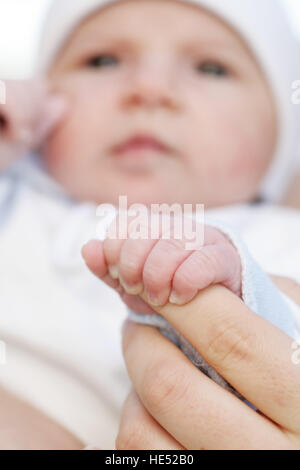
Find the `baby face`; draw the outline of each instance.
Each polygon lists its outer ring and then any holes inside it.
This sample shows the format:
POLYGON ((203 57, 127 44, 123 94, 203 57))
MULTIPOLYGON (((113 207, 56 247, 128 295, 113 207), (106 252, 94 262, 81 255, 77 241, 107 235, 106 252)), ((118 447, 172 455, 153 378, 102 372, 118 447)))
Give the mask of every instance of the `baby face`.
POLYGON ((43 155, 50 173, 75 199, 117 203, 119 195, 128 195, 128 203, 203 203, 208 207, 212 207, 251 200, 258 195, 260 183, 271 161, 276 141, 276 116, 272 96, 262 72, 241 38, 219 19, 194 5, 173 0, 123 0, 100 10, 83 22, 73 33, 60 53, 49 74, 54 90, 68 95, 71 108, 65 120, 57 129, 43 149, 43 155))

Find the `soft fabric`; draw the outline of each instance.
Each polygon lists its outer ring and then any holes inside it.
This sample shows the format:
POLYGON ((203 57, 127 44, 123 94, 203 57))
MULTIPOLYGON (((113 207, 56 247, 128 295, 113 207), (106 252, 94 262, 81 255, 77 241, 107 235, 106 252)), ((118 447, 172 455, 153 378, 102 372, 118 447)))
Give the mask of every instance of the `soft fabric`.
MULTIPOLYGON (((206 8, 230 24, 243 37, 265 73, 271 87, 277 107, 278 125, 278 139, 272 163, 261 186, 261 195, 269 201, 280 201, 288 186, 300 152, 299 138, 300 106, 292 105, 292 83, 300 77, 300 50, 298 42, 294 36, 279 0, 180 0, 206 8)), ((84 19, 98 9, 120 0, 54 0, 45 21, 37 65, 37 71, 46 72, 54 61, 57 54, 74 29, 84 19)))

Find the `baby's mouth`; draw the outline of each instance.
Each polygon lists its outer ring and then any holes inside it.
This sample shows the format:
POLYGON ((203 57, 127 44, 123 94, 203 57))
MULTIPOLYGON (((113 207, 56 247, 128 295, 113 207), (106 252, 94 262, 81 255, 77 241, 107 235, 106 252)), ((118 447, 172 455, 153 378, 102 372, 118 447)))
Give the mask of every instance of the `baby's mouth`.
POLYGON ((144 153, 149 151, 167 154, 171 153, 171 148, 156 138, 150 135, 144 134, 137 134, 118 144, 112 148, 112 154, 120 157, 131 154, 131 155, 136 154, 142 155, 144 153))

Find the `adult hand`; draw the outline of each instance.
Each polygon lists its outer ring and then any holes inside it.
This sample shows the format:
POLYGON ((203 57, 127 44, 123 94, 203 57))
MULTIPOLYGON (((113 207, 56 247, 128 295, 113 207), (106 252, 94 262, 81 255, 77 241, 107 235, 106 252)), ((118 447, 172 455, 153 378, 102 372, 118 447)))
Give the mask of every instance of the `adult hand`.
MULTIPOLYGON (((194 367, 188 359, 169 341, 153 328, 126 322, 123 337, 123 351, 128 371, 134 387, 124 406, 120 429, 116 444, 117 449, 293 449, 300 449, 300 345, 298 351, 292 348, 294 342, 280 330, 249 310, 241 300, 224 288, 217 286, 200 293, 195 300, 188 304, 180 307, 169 304, 155 310, 163 315, 199 352, 207 362, 211 365, 251 403, 260 411, 256 412, 240 400, 216 384, 194 367)), ((277 284, 288 294, 292 293, 295 300, 299 299, 300 287, 282 278, 277 284)))

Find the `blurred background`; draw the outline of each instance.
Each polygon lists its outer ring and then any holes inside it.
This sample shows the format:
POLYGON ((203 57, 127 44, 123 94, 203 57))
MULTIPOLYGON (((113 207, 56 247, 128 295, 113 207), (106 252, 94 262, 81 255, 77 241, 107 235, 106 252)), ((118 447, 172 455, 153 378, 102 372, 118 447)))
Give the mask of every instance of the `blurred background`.
MULTIPOLYGON (((29 75, 33 65, 37 43, 37 39, 41 28, 43 16, 52 0, 0 0, 0 78, 25 78, 29 75)), ((287 10, 295 31, 300 41, 300 0, 281 0, 287 10)))

